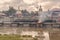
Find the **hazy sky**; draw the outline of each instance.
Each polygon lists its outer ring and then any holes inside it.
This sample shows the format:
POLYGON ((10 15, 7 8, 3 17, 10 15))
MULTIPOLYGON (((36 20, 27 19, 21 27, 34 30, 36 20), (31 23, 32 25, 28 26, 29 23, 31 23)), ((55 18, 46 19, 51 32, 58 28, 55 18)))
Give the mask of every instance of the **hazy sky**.
POLYGON ((22 9, 33 10, 37 10, 36 7, 40 8, 38 7, 41 5, 43 6, 41 7, 45 10, 55 8, 59 8, 60 6, 60 0, 0 0, 0 10, 8 10, 8 7, 11 6, 12 6, 17 9, 19 5, 21 8, 22 9))

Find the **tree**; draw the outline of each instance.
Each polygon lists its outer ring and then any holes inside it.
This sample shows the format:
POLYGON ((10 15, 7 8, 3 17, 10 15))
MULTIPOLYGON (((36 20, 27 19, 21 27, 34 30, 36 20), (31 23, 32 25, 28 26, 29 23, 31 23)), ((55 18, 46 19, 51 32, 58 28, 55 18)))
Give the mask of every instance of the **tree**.
POLYGON ((30 16, 30 13, 26 10, 22 10, 21 12, 23 16, 30 16))
POLYGON ((3 14, 4 12, 7 16, 11 16, 15 14, 16 12, 16 11, 13 7, 9 7, 9 10, 7 11, 3 11, 3 14))

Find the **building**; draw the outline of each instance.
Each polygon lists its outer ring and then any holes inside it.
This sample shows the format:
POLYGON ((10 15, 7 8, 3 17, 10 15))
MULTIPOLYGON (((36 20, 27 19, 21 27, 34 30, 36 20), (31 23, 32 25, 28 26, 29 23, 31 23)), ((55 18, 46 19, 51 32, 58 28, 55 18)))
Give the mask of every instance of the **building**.
POLYGON ((52 16, 51 14, 52 20, 56 20, 56 22, 60 22, 60 8, 55 8, 50 10, 52 14, 52 16))
POLYGON ((42 11, 42 7, 40 5, 40 11, 38 12, 39 16, 39 17, 38 21, 39 19, 38 23, 40 28, 41 26, 44 27, 60 27, 60 23, 59 25, 60 21, 60 8, 56 8, 46 11, 42 11))
POLYGON ((38 19, 39 20, 38 23, 41 23, 47 20, 48 20, 52 19, 49 17, 51 17, 51 13, 49 9, 48 11, 43 11, 42 7, 40 5, 40 8, 38 12, 39 15, 37 16, 39 16, 38 19))

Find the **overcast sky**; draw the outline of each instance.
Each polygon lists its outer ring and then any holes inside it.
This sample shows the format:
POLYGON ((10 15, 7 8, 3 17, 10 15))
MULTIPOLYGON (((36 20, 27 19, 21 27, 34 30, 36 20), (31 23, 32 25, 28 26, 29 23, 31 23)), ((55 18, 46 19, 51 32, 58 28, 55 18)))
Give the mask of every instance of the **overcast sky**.
POLYGON ((19 5, 21 9, 33 10, 37 10, 36 7, 40 8, 38 7, 41 5, 43 6, 41 7, 45 10, 51 9, 54 8, 59 8, 60 6, 60 0, 0 0, 0 10, 8 10, 9 6, 12 6, 17 9, 19 5))

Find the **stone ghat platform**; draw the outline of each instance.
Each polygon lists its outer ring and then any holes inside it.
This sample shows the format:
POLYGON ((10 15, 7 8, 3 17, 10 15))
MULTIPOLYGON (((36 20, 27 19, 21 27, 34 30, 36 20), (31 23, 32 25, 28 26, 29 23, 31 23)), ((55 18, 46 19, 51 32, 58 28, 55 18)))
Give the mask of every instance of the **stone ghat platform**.
POLYGON ((30 23, 22 23, 18 22, 20 23, 17 22, 13 23, 8 22, 4 23, 0 23, 0 27, 30 27, 41 28, 60 28, 60 23, 54 23, 56 22, 48 23, 34 23, 36 22, 30 23))

